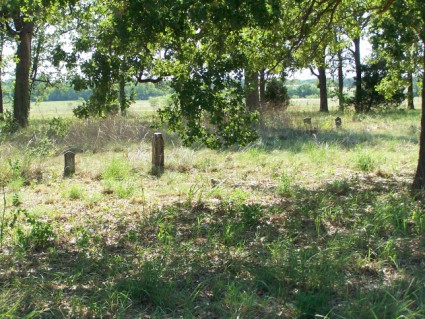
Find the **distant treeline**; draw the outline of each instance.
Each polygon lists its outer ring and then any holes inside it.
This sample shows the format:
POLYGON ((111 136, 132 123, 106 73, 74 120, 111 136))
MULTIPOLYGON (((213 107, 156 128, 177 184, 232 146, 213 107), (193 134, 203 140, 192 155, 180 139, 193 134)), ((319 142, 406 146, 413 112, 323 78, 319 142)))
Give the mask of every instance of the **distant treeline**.
MULTIPOLYGON (((76 91, 69 85, 64 84, 58 87, 44 88, 37 91, 37 87, 33 92, 32 97, 32 101, 71 101, 81 99, 87 100, 92 95, 92 91, 89 89, 81 91, 76 91)), ((304 80, 290 80, 286 81, 287 92, 290 98, 318 98, 320 93, 316 79, 308 79, 304 80)), ((152 97, 164 96, 171 93, 172 89, 166 84, 160 84, 145 83, 135 86, 126 86, 126 92, 129 96, 133 90, 135 100, 146 100, 152 97)), ((2 83, 3 89, 3 99, 5 103, 11 101, 13 96, 13 82, 9 80, 2 83)), ((349 88, 353 87, 355 83, 353 78, 346 78, 344 81, 344 87, 349 88)), ((417 81, 414 81, 414 96, 418 96, 418 88, 417 81)), ((335 90, 332 85, 328 85, 328 91, 335 90)))
MULTIPOLYGON (((126 86, 126 94, 130 95, 133 91, 135 100, 146 100, 152 97, 163 96, 168 94, 171 92, 171 88, 167 85, 161 84, 162 85, 157 85, 150 83, 145 83, 135 86, 126 86)), ((71 87, 63 87, 61 88, 55 88, 42 100, 49 101, 62 101, 77 100, 81 98, 87 100, 91 96, 92 92, 90 89, 77 92, 71 87)))
MULTIPOLYGON (((92 90, 89 89, 81 91, 76 91, 69 85, 63 85, 47 88, 35 88, 32 93, 31 97, 32 101, 71 101, 81 99, 87 100, 92 94, 92 90)), ((171 93, 171 88, 166 84, 160 84, 145 83, 135 86, 126 86, 126 92, 129 96, 133 91, 135 100, 146 100, 152 97, 164 96, 171 93)), ((2 82, 3 96, 4 103, 7 103, 11 101, 13 97, 13 82, 9 80, 2 82)))

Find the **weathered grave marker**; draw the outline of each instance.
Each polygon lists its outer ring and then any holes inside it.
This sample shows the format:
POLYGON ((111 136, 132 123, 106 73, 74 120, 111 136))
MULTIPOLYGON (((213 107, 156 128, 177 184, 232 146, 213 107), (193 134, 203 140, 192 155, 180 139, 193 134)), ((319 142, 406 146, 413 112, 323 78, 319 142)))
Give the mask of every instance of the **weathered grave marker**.
POLYGON ((164 142, 162 134, 158 132, 153 134, 152 145, 152 173, 156 175, 159 174, 163 173, 164 169, 164 142))
POLYGON ((336 117, 338 118, 335 118, 335 122, 336 128, 340 128, 342 125, 342 119, 340 117, 336 117))
POLYGON ((75 172, 75 153, 71 151, 66 151, 64 154, 64 176, 67 177, 72 176, 75 172))

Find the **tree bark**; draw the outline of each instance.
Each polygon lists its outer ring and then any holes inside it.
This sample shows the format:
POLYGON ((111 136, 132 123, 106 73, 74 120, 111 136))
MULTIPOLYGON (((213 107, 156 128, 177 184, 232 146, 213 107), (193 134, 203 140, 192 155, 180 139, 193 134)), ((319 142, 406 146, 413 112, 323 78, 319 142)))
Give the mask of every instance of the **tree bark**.
POLYGON ((255 72, 245 71, 245 76, 246 98, 246 104, 248 111, 253 112, 258 110, 259 106, 259 92, 258 88, 259 84, 258 77, 258 72, 255 72))
POLYGON ((0 121, 4 119, 4 109, 3 98, 2 79, 2 66, 3 56, 4 40, 4 36, 2 32, 0 35, 0 77, 0 121))
POLYGON ((127 113, 126 108, 127 107, 126 104, 125 85, 125 77, 122 75, 120 79, 119 86, 119 98, 120 106, 121 116, 126 116, 127 113))
POLYGON ((16 65, 15 86, 15 90, 13 106, 13 111, 14 121, 21 127, 26 127, 28 124, 30 105, 30 80, 31 58, 31 48, 34 26, 33 22, 24 21, 24 18, 20 17, 20 18, 15 19, 15 25, 17 30, 20 30, 17 48, 17 57, 19 60, 16 65))
POLYGON ((413 86, 413 76, 412 72, 409 71, 407 77, 408 75, 408 79, 407 98, 407 109, 412 110, 414 110, 414 105, 413 86))
POLYGON ((342 111, 344 110, 344 96, 343 92, 344 86, 343 64, 342 55, 342 50, 338 50, 338 94, 339 106, 339 110, 342 111))
POLYGON ((360 38, 356 38, 353 40, 354 46, 354 58, 355 64, 356 78, 355 85, 356 83, 355 100, 355 109, 357 113, 363 112, 364 110, 362 104, 362 72, 360 54, 360 38))
POLYGON ((329 112, 328 105, 327 87, 327 83, 326 72, 325 67, 322 66, 318 68, 319 75, 318 73, 320 96, 320 112, 329 112))
POLYGON ((421 129, 419 147, 419 155, 418 164, 412 187, 414 191, 415 190, 425 190, 425 51, 423 54, 423 60, 424 64, 423 65, 422 86, 422 108, 421 125, 421 129))
POLYGON ((265 75, 265 71, 264 69, 260 71, 260 105, 263 106, 265 105, 265 88, 266 84, 265 75))

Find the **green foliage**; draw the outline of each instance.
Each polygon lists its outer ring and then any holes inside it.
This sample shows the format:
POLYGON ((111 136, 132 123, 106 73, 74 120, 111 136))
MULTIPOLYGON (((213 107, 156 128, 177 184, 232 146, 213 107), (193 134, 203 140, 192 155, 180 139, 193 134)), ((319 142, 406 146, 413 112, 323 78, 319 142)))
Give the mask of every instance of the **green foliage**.
POLYGON ((293 196, 295 192, 294 187, 293 178, 285 173, 282 173, 279 178, 278 182, 277 189, 278 194, 282 196, 289 197, 293 196))
POLYGON ((53 246, 53 241, 56 237, 56 235, 52 228, 52 226, 50 223, 38 220, 25 209, 16 209, 13 214, 13 219, 10 224, 10 228, 14 228, 16 223, 21 215, 25 218, 25 223, 20 221, 16 229, 16 233, 17 243, 19 247, 26 250, 31 249, 37 250, 47 248, 53 246))
POLYGON ((301 98, 318 97, 319 95, 319 90, 316 84, 310 83, 297 82, 293 81, 289 87, 288 85, 288 94, 290 98, 294 98, 296 97, 301 98))
POLYGON ((71 123, 71 122, 65 119, 57 117, 54 117, 50 120, 49 120, 45 128, 44 129, 47 136, 48 137, 55 140, 62 139, 65 137, 70 127, 71 123))
POLYGON ((327 314, 331 312, 331 297, 327 291, 321 290, 316 291, 308 292, 301 292, 296 295, 296 305, 299 310, 299 318, 315 318, 317 314, 321 314, 325 318, 327 318, 327 314))
POLYGON ((173 309, 184 304, 184 298, 182 294, 172 282, 168 282, 163 279, 164 268, 158 262, 152 261, 154 262, 145 262, 140 268, 136 276, 132 279, 123 279, 118 283, 116 288, 120 291, 122 291, 130 297, 135 300, 152 305, 152 306, 161 308, 165 310, 173 309))
POLYGON ((376 167, 376 163, 372 156, 370 154, 364 153, 362 153, 358 155, 355 165, 356 164, 357 169, 364 172, 369 172, 373 171, 376 167))
MULTIPOLYGON (((372 62, 371 64, 362 66, 362 78, 361 99, 360 103, 361 107, 357 107, 358 111, 367 112, 371 110, 371 109, 394 108, 399 106, 405 98, 404 90, 403 88, 399 88, 391 94, 391 97, 386 97, 382 92, 377 89, 379 85, 383 82, 388 73, 388 68, 385 61, 382 60, 377 62, 372 62)), ((348 105, 356 103, 354 96, 353 98, 347 100, 348 105)))
POLYGON ((131 169, 132 169, 129 163, 124 159, 122 159, 114 158, 105 168, 104 172, 102 174, 102 178, 106 180, 121 181, 126 179, 130 177, 131 173, 131 169))
POLYGON ((72 184, 69 188, 65 193, 66 197, 67 197, 72 200, 76 200, 81 199, 84 197, 84 189, 80 186, 76 184, 72 184))
POLYGON ((267 83, 265 94, 266 101, 271 108, 286 109, 289 105, 290 99, 288 93, 288 91, 285 85, 285 82, 274 78, 267 83))
POLYGON ((192 77, 180 77, 173 82, 172 86, 176 92, 173 97, 173 104, 158 110, 163 122, 167 122, 170 129, 178 133, 184 145, 190 145, 198 141, 212 148, 218 148, 235 144, 245 145, 257 138, 256 132, 252 129, 258 115, 248 113, 243 102, 243 89, 239 81, 235 80, 224 74, 217 73, 214 69, 204 70, 205 73, 200 75, 194 73, 192 77))
POLYGON ((19 128, 13 118, 13 114, 10 111, 6 110, 3 114, 3 121, 0 121, 0 139, 4 139, 9 135, 15 133, 18 129, 19 128))
POLYGON ((326 186, 326 190, 330 192, 331 193, 339 195, 348 195, 350 192, 351 184, 348 180, 344 179, 345 180, 335 180, 326 186))

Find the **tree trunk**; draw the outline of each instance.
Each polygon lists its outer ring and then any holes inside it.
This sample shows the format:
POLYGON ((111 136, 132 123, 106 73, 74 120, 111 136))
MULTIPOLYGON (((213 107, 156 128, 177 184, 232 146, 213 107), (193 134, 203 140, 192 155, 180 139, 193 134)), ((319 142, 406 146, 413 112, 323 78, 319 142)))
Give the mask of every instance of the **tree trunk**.
POLYGON ((34 27, 34 23, 32 22, 23 21, 23 17, 15 20, 16 29, 20 30, 17 48, 17 57, 19 60, 16 65, 15 86, 15 90, 13 106, 13 111, 14 121, 21 127, 26 127, 28 124, 30 105, 30 80, 31 58, 31 46, 34 27))
POLYGON ((413 187, 413 190, 425 190, 425 51, 423 54, 423 60, 424 64, 423 65, 422 86, 422 108, 421 125, 421 129, 419 147, 419 155, 418 164, 417 168, 412 187, 413 187))
POLYGON ((357 38, 353 40, 354 46, 354 58, 355 64, 356 78, 355 85, 356 83, 355 100, 355 109, 357 113, 363 112, 364 110, 362 104, 362 72, 361 68, 360 49, 360 38, 357 38))
POLYGON ((319 81, 320 99, 320 112, 329 112, 328 105, 327 86, 326 72, 325 68, 322 66, 318 68, 319 73, 318 76, 319 81))
POLYGON ((339 106, 339 110, 342 111, 344 110, 344 96, 343 92, 344 86, 343 64, 342 55, 342 50, 338 50, 338 94, 339 106))
POLYGON ((413 76, 412 72, 409 71, 408 74, 408 79, 407 98, 407 109, 412 110, 414 110, 414 105, 413 86, 413 76))
POLYGON ((246 99, 246 104, 248 111, 253 112, 258 110, 259 106, 259 94, 258 85, 259 87, 258 78, 258 73, 256 72, 252 72, 246 71, 245 74, 246 99))
POLYGON ((122 75, 120 79, 119 86, 119 98, 121 115, 124 116, 126 116, 127 112, 126 111, 127 106, 126 104, 125 85, 125 77, 122 75))
POLYGON ((265 105, 265 88, 266 84, 265 75, 265 71, 264 69, 260 71, 260 105, 263 106, 265 105))
POLYGON ((0 77, 0 121, 4 119, 4 108, 3 99, 2 80, 2 66, 3 56, 4 40, 4 36, 2 32, 0 35, 0 77))

